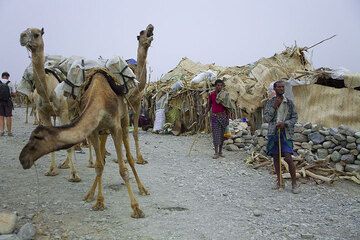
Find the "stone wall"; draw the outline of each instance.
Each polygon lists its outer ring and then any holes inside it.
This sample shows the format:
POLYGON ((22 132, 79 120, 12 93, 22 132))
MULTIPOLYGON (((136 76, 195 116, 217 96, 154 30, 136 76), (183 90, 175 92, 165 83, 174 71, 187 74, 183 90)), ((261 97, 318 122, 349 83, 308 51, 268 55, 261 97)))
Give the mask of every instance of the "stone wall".
MULTIPOLYGON (((356 171, 360 172, 360 131, 357 132, 345 126, 340 126, 337 128, 325 128, 318 125, 309 123, 303 124, 298 123, 295 125, 294 144, 294 150, 296 154, 302 156, 306 161, 311 162, 322 159, 328 159, 333 163, 337 165, 337 170, 356 171)), ((262 124, 261 129, 256 130, 252 136, 248 127, 237 132, 232 138, 225 141, 225 149, 232 151, 254 151, 259 152, 265 155, 267 142, 268 124, 262 124)))

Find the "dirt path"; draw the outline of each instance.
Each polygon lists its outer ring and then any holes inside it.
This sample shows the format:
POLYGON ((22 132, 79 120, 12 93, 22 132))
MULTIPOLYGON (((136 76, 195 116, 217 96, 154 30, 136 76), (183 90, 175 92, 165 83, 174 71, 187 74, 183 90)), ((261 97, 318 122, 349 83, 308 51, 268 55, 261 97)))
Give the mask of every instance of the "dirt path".
MULTIPOLYGON (((273 177, 264 170, 256 171, 245 166, 243 160, 247 155, 239 152, 226 152, 226 159, 212 160, 211 140, 209 135, 200 136, 191 157, 186 156, 194 137, 178 137, 141 132, 140 138, 143 153, 149 164, 137 167, 140 176, 151 193, 149 196, 140 196, 133 178, 132 185, 140 205, 147 217, 143 219, 130 218, 131 211, 127 191, 118 173, 117 164, 111 161, 115 156, 115 149, 110 141, 107 146, 112 155, 108 157, 103 179, 106 210, 101 212, 91 211, 91 203, 83 203, 82 198, 90 186, 95 175, 94 170, 87 168, 87 154, 76 154, 76 165, 83 182, 71 183, 67 181, 69 172, 63 169, 57 177, 45 177, 44 174, 49 164, 49 155, 37 161, 37 169, 40 183, 38 188, 35 168, 23 170, 17 157, 33 129, 33 124, 23 124, 25 110, 17 108, 14 114, 15 137, 11 138, 6 137, 0 138, 0 210, 17 211, 20 217, 18 227, 32 220, 47 236, 43 236, 39 239, 192 239, 360 239, 360 188, 349 182, 337 182, 332 186, 309 184, 301 185, 302 194, 292 195, 288 186, 284 192, 271 191, 273 177), (34 215, 38 210, 38 193, 40 197, 40 213, 34 215)), ((59 151, 57 161, 64 160, 65 151, 59 151)))

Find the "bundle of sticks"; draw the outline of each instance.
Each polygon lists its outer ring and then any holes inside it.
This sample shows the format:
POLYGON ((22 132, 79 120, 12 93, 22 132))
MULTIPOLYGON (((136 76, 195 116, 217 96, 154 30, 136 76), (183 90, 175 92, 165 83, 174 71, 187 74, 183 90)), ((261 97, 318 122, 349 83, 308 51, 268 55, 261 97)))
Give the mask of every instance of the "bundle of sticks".
MULTIPOLYGON (((337 180, 344 179, 352 181, 360 185, 360 173, 354 172, 347 172, 338 170, 331 166, 329 159, 317 160, 312 163, 308 163, 305 159, 300 156, 293 156, 293 160, 296 168, 296 178, 310 179, 314 180, 318 184, 325 183, 330 184, 337 180)), ((246 164, 251 166, 255 169, 260 169, 258 168, 264 167, 268 169, 274 174, 273 160, 259 153, 253 152, 245 161, 246 164)), ((287 163, 282 158, 281 162, 282 172, 282 176, 285 180, 290 178, 289 168, 287 163)))

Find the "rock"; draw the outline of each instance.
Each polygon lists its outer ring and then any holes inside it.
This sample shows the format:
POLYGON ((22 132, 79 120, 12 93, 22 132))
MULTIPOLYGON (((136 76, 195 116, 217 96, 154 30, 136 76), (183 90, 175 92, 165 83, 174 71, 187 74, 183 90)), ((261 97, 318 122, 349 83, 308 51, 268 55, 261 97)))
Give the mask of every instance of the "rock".
POLYGON ((269 125, 268 123, 264 123, 261 125, 261 129, 268 129, 269 125))
POLYGON ((357 145, 357 150, 360 151, 360 144, 357 145))
MULTIPOLYGON (((354 164, 359 165, 360 165, 360 160, 356 160, 355 159, 354 164)), ((360 156, 360 155, 359 154, 359 156, 360 156)))
POLYGON ((346 148, 347 142, 345 141, 341 141, 339 144, 344 148, 346 148))
POLYGON ((346 139, 348 143, 354 143, 356 140, 356 138, 351 136, 347 136, 346 139))
POLYGON ((302 125, 297 123, 296 125, 295 123, 294 130, 295 133, 300 133, 304 131, 305 130, 302 125))
POLYGON ((313 124, 311 129, 313 130, 311 131, 319 131, 320 130, 320 126, 317 124, 313 124))
POLYGON ((268 130, 265 130, 265 129, 261 131, 261 135, 263 136, 267 136, 268 134, 268 130))
POLYGON ((260 211, 261 210, 255 209, 253 212, 254 216, 258 217, 264 214, 260 211))
POLYGON ((326 141, 321 145, 326 149, 334 147, 334 143, 330 141, 326 141))
POLYGON ((339 133, 338 133, 334 135, 334 138, 338 141, 345 141, 346 140, 345 136, 339 133))
POLYGON ((312 128, 312 124, 309 122, 305 124, 304 125, 303 127, 307 129, 311 129, 312 128))
POLYGON ((332 154, 335 150, 331 148, 329 149, 328 150, 329 154, 332 154))
POLYGON ((339 141, 337 140, 332 136, 330 140, 336 145, 340 144, 339 143, 339 141))
POLYGON ((26 224, 22 226, 17 234, 22 240, 32 240, 36 233, 36 230, 32 223, 26 223, 26 224))
POLYGON ((359 156, 358 154, 357 159, 360 160, 360 155, 359 156))
POLYGON ((317 132, 313 132, 315 133, 310 133, 308 136, 309 140, 311 141, 315 144, 320 144, 324 142, 325 141, 325 137, 321 134, 317 132))
POLYGON ((231 144, 235 143, 234 142, 232 139, 228 139, 224 141, 224 145, 231 144))
POLYGON ((330 136, 325 136, 325 140, 328 141, 332 141, 330 140, 334 137, 330 136))
POLYGON ((314 235, 312 234, 307 234, 309 233, 304 234, 306 233, 301 233, 301 238, 304 239, 314 239, 314 235))
POLYGON ((360 138, 357 138, 356 141, 357 144, 360 144, 360 138))
POLYGON ((234 143, 234 145, 235 145, 239 148, 244 148, 245 146, 245 144, 243 143, 234 143))
POLYGON ((342 155, 341 158, 341 160, 347 163, 347 164, 351 163, 350 164, 354 163, 355 159, 355 158, 354 156, 350 154, 345 154, 347 155, 342 155))
POLYGON ((305 129, 302 133, 302 134, 307 135, 308 135, 313 131, 310 129, 305 129))
POLYGON ((333 162, 339 162, 341 159, 341 155, 338 151, 334 151, 331 155, 330 157, 333 162))
POLYGON ((307 136, 304 135, 299 133, 294 133, 294 135, 293 140, 299 142, 307 142, 308 140, 307 136))
POLYGON ((242 138, 237 138, 233 141, 236 143, 243 143, 246 141, 242 138))
POLYGON ((360 138, 360 132, 355 132, 354 136, 357 138, 360 138))
POLYGON ((346 164, 345 169, 346 172, 360 172, 360 165, 352 164, 346 164))
POLYGON ((319 134, 320 133, 325 136, 329 136, 330 134, 331 133, 327 130, 319 130, 319 134))
POLYGON ((351 150, 352 149, 356 149, 357 147, 356 143, 354 142, 352 143, 350 143, 346 145, 346 148, 351 150))
POLYGON ((232 144, 228 144, 230 145, 226 145, 225 148, 226 150, 231 151, 238 151, 239 149, 236 145, 232 144))
POLYGON ((338 151, 343 147, 339 146, 336 146, 335 145, 334 150, 338 151))
POLYGON ((338 133, 338 129, 334 128, 330 128, 329 131, 330 135, 334 136, 335 135, 338 133))
POLYGON ((335 165, 335 169, 338 171, 344 171, 344 166, 340 163, 337 162, 335 165))
POLYGON ((251 140, 254 138, 250 135, 244 135, 243 138, 245 140, 251 140))
POLYGON ((324 147, 320 144, 315 144, 317 145, 313 145, 312 148, 316 150, 321 148, 324 147))
POLYGON ((339 152, 341 155, 348 154, 350 151, 349 150, 345 148, 341 148, 339 152))
POLYGON ((318 158, 321 159, 325 159, 328 155, 328 150, 326 149, 318 149, 317 152, 318 158))
POLYGON ((16 220, 17 222, 17 217, 16 213, 2 212, 0 212, 0 235, 5 234, 9 234, 13 232, 15 228, 16 220))
POLYGON ((266 144, 267 146, 267 140, 264 138, 258 138, 258 145, 261 147, 265 146, 266 144))
POLYGON ((303 157, 306 155, 307 151, 308 150, 300 149, 298 150, 298 154, 302 156, 303 157))
POLYGON ((8 234, 4 235, 0 235, 0 240, 20 240, 22 239, 17 236, 18 235, 12 234, 8 234))
POLYGON ((261 134, 261 130, 259 129, 255 131, 254 134, 256 136, 260 136, 261 134))
POLYGON ((357 149, 352 149, 354 150, 350 150, 350 154, 356 156, 360 153, 359 152, 357 149))
POLYGON ((303 142, 301 145, 302 148, 310 150, 312 149, 312 145, 311 144, 307 142, 303 142))

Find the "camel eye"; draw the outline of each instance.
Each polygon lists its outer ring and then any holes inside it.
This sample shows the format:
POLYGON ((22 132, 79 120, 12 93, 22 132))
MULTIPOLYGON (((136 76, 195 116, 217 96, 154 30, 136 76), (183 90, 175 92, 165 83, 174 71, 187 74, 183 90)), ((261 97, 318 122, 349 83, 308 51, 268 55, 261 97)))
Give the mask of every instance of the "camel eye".
POLYGON ((36 38, 40 37, 39 36, 39 34, 35 33, 34 36, 36 38))
POLYGON ((42 140, 44 138, 39 136, 34 136, 34 138, 38 140, 42 140))

